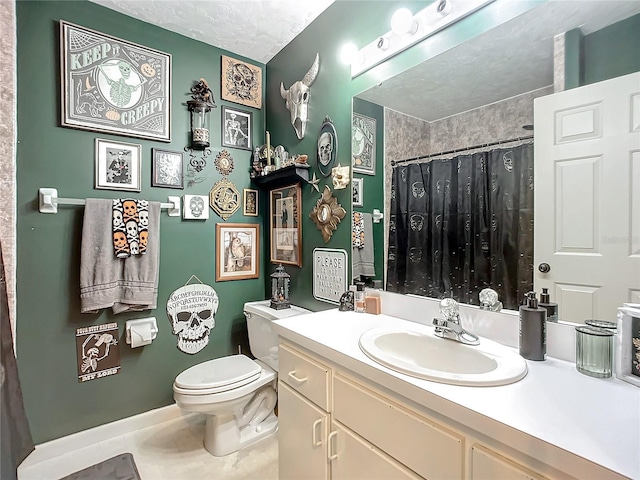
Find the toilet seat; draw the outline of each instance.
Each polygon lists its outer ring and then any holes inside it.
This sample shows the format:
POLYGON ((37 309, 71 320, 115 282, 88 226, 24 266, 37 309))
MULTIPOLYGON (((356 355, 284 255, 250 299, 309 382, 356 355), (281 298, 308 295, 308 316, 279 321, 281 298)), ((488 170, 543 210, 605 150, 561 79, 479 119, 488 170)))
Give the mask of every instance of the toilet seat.
POLYGON ((260 377, 262 368, 259 364, 244 355, 233 355, 212 360, 192 366, 177 376, 174 383, 174 392, 191 395, 206 395, 224 392, 252 383, 260 377))

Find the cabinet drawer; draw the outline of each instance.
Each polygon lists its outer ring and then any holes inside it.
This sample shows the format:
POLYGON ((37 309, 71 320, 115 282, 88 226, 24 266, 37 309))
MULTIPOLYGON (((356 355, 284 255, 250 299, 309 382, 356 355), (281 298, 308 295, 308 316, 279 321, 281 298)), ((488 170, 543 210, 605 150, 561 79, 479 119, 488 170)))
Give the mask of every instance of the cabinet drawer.
POLYGON ((278 372, 280 380, 284 382, 326 411, 330 411, 329 405, 330 397, 329 392, 330 372, 329 368, 306 355, 283 344, 280 344, 279 351, 279 363, 278 372))
POLYGON ((500 478, 507 478, 515 480, 545 480, 545 478, 510 460, 480 445, 473 445, 472 450, 472 473, 471 478, 474 480, 492 480, 500 478))
POLYGON ((437 479, 463 479, 463 454, 464 444, 462 435, 458 435, 367 389, 344 377, 333 375, 333 392, 334 418, 351 429, 400 462, 423 477, 437 479))

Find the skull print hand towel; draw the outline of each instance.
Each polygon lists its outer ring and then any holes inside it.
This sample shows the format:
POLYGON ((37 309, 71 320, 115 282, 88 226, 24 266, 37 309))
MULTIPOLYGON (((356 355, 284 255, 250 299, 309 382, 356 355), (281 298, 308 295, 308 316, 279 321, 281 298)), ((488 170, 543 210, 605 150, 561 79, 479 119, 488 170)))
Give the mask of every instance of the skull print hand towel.
POLYGON ((114 313, 152 309, 156 308, 159 267, 159 240, 160 202, 148 202, 148 233, 146 245, 146 255, 133 255, 118 259, 114 254, 113 203, 112 199, 87 199, 84 214, 81 245, 80 280, 81 313, 94 313, 101 309, 112 307, 114 313))
POLYGON ((137 199, 113 199, 112 219, 113 223, 113 243, 115 256, 119 258, 126 258, 132 255, 146 254, 148 239, 149 215, 149 202, 146 200, 138 200, 137 199))

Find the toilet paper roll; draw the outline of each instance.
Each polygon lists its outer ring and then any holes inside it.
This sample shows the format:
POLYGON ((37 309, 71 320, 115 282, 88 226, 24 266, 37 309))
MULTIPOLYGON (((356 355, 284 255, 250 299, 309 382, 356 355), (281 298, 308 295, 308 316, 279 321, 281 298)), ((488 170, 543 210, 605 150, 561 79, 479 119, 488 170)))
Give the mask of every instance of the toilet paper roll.
POLYGON ((134 348, 150 344, 152 341, 152 325, 149 323, 144 323, 144 324, 132 326, 130 331, 131 333, 131 347, 134 348))

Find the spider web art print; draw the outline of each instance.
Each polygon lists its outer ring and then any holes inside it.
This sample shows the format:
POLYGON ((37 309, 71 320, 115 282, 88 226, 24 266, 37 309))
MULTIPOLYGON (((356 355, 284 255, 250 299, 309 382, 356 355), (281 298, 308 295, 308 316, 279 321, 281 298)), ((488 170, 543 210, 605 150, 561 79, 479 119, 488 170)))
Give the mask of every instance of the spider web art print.
POLYGON ((61 34, 61 46, 62 126, 164 141, 171 141, 170 122, 171 88, 171 55, 72 24, 60 20, 61 34))

